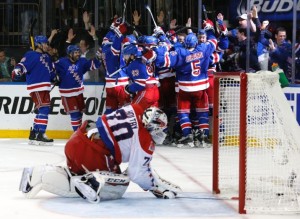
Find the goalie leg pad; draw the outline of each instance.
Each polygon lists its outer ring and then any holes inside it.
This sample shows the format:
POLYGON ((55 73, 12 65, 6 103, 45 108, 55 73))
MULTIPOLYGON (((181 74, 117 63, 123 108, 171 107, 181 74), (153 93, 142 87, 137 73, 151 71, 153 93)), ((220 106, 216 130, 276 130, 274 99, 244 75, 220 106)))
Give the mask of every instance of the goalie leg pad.
POLYGON ((70 184, 68 174, 64 168, 55 166, 47 165, 43 165, 45 166, 40 166, 28 168, 24 168, 19 189, 19 190, 23 192, 27 198, 33 198, 37 195, 39 191, 44 190, 53 194, 54 194, 66 197, 78 197, 78 195, 75 191, 70 184))
POLYGON ((42 185, 41 180, 43 172, 43 168, 41 167, 37 167, 33 168, 24 168, 23 171, 21 180, 19 188, 19 192, 20 191, 28 198, 34 198, 41 189, 42 191, 42 185))
POLYGON ((42 180, 42 189, 53 194, 54 194, 65 197, 79 197, 75 190, 74 186, 72 184, 71 186, 70 178, 65 167, 55 166, 48 166, 47 168, 47 172, 43 175, 42 180))

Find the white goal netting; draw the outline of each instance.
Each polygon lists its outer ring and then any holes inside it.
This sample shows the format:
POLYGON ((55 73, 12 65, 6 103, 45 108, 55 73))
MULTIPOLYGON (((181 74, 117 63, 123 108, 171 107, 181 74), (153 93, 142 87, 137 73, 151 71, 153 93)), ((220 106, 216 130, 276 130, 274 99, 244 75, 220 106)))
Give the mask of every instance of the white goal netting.
POLYGON ((239 75, 233 76, 225 76, 219 78, 218 127, 213 127, 218 129, 218 147, 219 155, 217 160, 218 164, 218 183, 221 196, 238 197, 240 183, 245 183, 245 210, 248 212, 271 212, 275 213, 300 212, 300 129, 295 117, 278 81, 278 75, 272 72, 258 72, 254 74, 247 74, 247 85, 245 90, 241 92, 240 85, 241 80, 239 75), (245 173, 239 172, 240 146, 240 131, 246 132, 246 148, 245 161, 246 169, 245 173), (240 130, 240 102, 246 98, 246 120, 246 126, 240 130), (245 178, 245 182, 241 181, 243 173, 245 178))

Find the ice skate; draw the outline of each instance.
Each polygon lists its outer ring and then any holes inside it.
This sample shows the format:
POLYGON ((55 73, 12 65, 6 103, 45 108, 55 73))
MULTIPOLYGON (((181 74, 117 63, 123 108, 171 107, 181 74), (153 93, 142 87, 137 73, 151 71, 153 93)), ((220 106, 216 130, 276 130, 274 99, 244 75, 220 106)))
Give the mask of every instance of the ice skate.
POLYGON ((180 148, 193 148, 195 147, 194 143, 193 136, 194 135, 190 134, 186 136, 184 136, 180 139, 178 141, 177 147, 180 148))
POLYGON ((53 145, 53 139, 49 139, 45 134, 46 133, 43 133, 39 132, 36 138, 36 145, 40 145, 51 146, 53 145))
POLYGON ((36 140, 37 134, 32 128, 31 126, 30 131, 29 140, 28 144, 31 145, 35 145, 36 144, 36 140))
POLYGON ((195 147, 204 148, 210 147, 211 145, 207 135, 205 134, 204 130, 196 130, 194 133, 194 141, 195 147))

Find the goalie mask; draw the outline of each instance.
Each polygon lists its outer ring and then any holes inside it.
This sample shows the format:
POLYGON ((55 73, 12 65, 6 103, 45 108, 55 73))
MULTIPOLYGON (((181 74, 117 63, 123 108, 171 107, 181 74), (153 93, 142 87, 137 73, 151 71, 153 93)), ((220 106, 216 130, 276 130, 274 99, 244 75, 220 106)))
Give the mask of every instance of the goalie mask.
POLYGON ((152 137, 153 141, 157 144, 162 144, 165 139, 167 130, 167 117, 165 113, 161 110, 156 107, 150 107, 144 111, 142 118, 142 121, 145 127, 149 132, 152 137))

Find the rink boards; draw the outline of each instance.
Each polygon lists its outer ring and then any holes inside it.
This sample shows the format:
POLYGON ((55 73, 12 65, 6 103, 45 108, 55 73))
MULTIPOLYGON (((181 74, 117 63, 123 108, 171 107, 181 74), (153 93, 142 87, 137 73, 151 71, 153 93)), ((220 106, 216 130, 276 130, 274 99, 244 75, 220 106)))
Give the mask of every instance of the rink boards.
MULTIPOLYGON (((2 83, 0 87, 0 116, 1 120, 0 127, 0 138, 21 138, 28 137, 29 130, 32 125, 35 116, 34 109, 34 105, 29 96, 25 83, 2 83)), ((70 122, 70 117, 64 112, 57 86, 51 92, 51 111, 49 116, 47 132, 48 136, 54 138, 60 138, 64 139, 69 137, 73 133, 70 122)), ((84 95, 86 98, 86 112, 83 117, 83 120, 89 119, 96 120, 104 111, 105 107, 106 93, 102 94, 104 85, 99 83, 95 84, 90 83, 85 85, 84 95)), ((295 86, 284 88, 284 91, 299 124, 300 124, 300 86, 295 86)))

